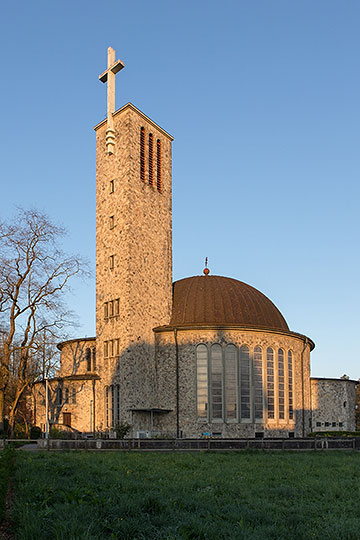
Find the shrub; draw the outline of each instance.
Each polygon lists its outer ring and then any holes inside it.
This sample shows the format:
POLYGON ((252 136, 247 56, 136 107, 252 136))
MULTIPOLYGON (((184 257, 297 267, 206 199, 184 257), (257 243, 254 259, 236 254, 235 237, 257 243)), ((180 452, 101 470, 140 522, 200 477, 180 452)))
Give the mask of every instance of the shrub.
POLYGON ((32 426, 30 430, 30 438, 33 439, 39 439, 41 436, 41 428, 38 426, 32 426))
POLYGON ((124 439, 124 437, 128 434, 131 429, 132 426, 129 424, 125 422, 122 422, 115 425, 114 430, 116 433, 117 440, 118 439, 124 439))

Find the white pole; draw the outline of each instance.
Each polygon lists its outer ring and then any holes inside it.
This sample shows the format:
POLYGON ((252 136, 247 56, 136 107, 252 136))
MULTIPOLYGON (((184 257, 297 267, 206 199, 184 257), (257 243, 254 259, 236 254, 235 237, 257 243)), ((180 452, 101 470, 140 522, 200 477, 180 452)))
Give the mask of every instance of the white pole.
POLYGON ((46 425, 45 438, 48 439, 49 437, 49 414, 48 416, 49 411, 48 394, 48 387, 49 389, 48 382, 48 378, 46 375, 45 379, 46 385, 46 425))

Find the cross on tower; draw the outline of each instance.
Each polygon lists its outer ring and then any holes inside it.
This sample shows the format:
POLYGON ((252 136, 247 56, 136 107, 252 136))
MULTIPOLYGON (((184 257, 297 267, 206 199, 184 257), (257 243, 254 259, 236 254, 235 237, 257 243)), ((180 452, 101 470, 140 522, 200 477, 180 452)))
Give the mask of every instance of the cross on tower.
POLYGON ((115 132, 113 124, 113 114, 115 111, 115 76, 119 71, 125 67, 125 64, 120 60, 115 61, 115 51, 112 47, 108 47, 108 65, 107 70, 102 73, 99 77, 99 80, 104 83, 108 82, 107 91, 107 119, 106 142, 106 146, 108 154, 113 154, 115 145, 115 132))

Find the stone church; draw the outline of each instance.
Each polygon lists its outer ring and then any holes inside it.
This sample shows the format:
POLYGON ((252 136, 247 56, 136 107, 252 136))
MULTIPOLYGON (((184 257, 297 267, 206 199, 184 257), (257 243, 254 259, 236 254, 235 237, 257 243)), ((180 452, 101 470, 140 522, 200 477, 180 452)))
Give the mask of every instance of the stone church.
MULTIPOLYGON (((49 381, 48 412, 50 425, 76 432, 113 434, 117 425, 127 423, 131 425, 130 437, 165 436, 198 438, 204 436, 231 437, 302 437, 315 430, 354 430, 356 381, 340 379, 316 379, 310 377, 310 354, 315 345, 309 337, 291 330, 282 314, 270 300, 254 287, 232 278, 212 275, 206 266, 203 274, 172 282, 172 217, 171 158, 172 136, 130 102, 115 111, 115 74, 125 66, 121 61, 115 61, 115 51, 108 48, 108 69, 98 78, 107 85, 108 117, 96 126, 96 337, 73 339, 59 344, 62 365, 56 377, 49 381)), ((45 381, 40 381, 34 386, 34 422, 45 427, 45 381)))

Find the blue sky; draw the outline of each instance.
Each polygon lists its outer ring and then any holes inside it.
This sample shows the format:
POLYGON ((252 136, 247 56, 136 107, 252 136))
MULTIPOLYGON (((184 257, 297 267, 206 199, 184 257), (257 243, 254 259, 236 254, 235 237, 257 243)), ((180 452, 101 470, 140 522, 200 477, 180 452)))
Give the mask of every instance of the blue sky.
MULTIPOLYGON (((173 216, 174 280, 201 273, 207 255, 212 273, 236 278, 257 287, 278 306, 292 330, 309 335, 317 344, 312 356, 312 375, 338 377, 345 373, 356 379, 360 376, 358 345, 360 323, 359 250, 359 101, 360 3, 353 1, 196 1, 117 1, 35 2, 22 1, 2 4, 0 27, 2 77, 0 106, 1 114, 1 218, 10 218, 16 205, 36 207, 67 228, 66 249, 88 258, 94 268, 95 250, 95 135, 92 127, 106 116, 106 89, 97 76, 106 69, 106 50, 110 44, 127 66, 117 77, 116 108, 130 101, 175 137, 173 148, 173 216)), ((68 302, 77 312, 81 325, 76 334, 94 335, 95 280, 77 284, 68 302)))

